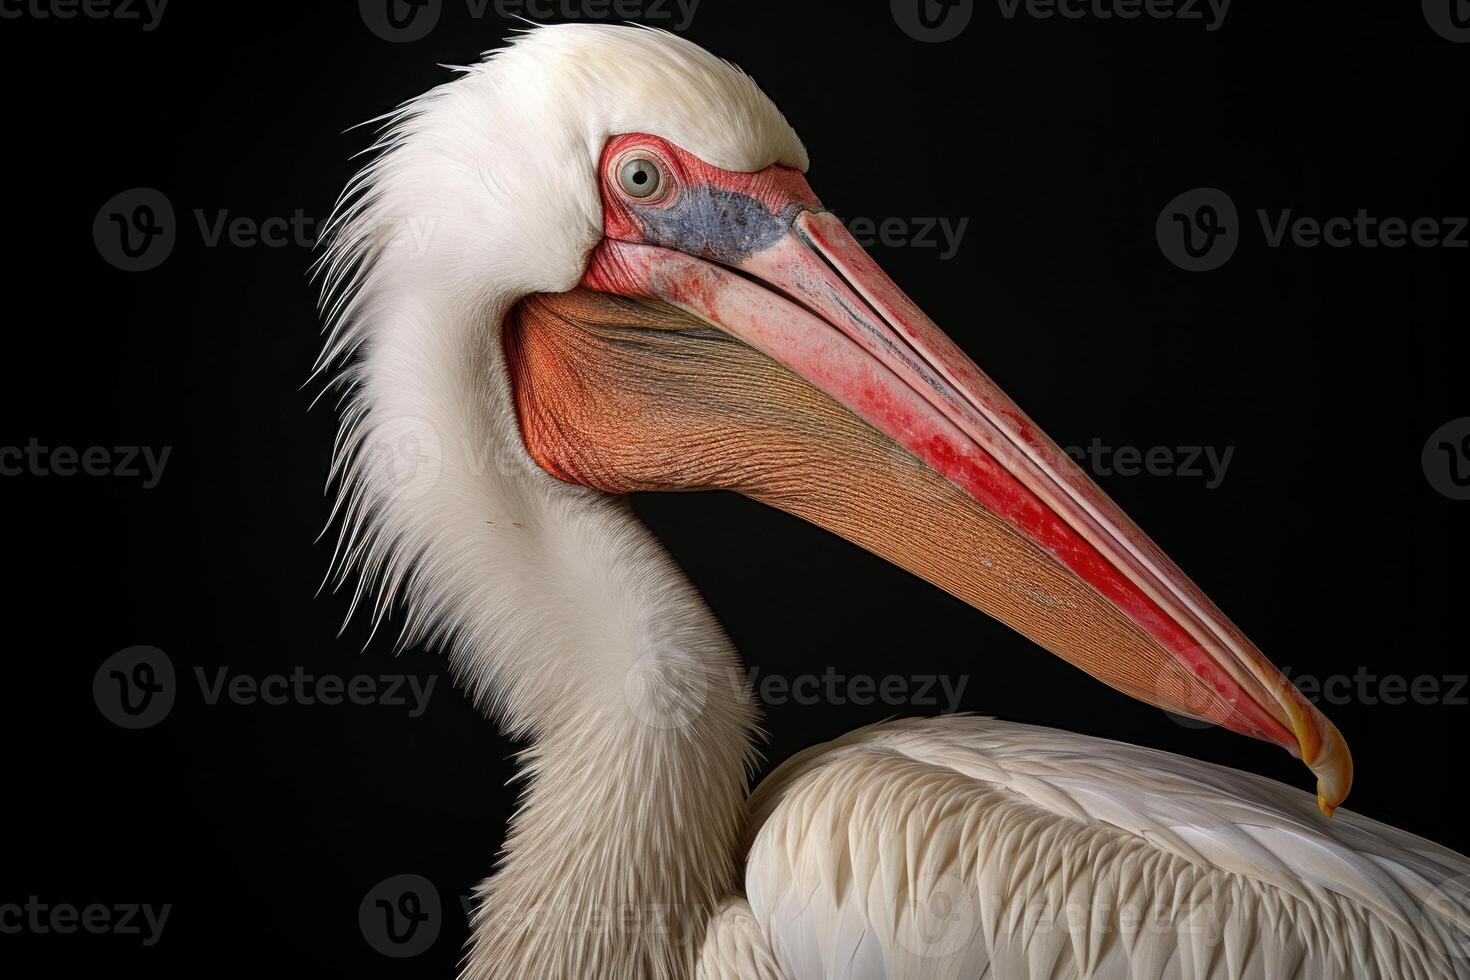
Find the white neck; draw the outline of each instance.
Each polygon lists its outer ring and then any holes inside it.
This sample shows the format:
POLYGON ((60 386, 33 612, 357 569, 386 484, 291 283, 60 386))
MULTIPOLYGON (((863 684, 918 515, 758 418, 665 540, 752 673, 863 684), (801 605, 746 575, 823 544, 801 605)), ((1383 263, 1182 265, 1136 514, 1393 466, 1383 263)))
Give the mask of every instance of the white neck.
POLYGON ((631 711, 643 694, 603 689, 580 719, 536 739, 524 759, 531 784, 511 826, 500 870, 480 887, 472 949, 463 980, 531 977, 690 978, 704 925, 719 900, 736 889, 736 848, 743 821, 750 721, 748 703, 732 696, 730 661, 720 667, 671 649, 668 659, 635 669, 628 686, 666 685, 682 694, 702 692, 680 708, 656 698, 631 711))
POLYGON ((523 758, 529 786, 509 833, 499 871, 483 885, 465 980, 532 976, 673 978, 687 976, 703 922, 716 902, 734 889, 737 839, 743 819, 754 712, 731 646, 685 577, 622 499, 561 483, 537 468, 521 442, 498 338, 507 302, 471 311, 395 289, 392 304, 373 311, 374 328, 353 368, 340 462, 344 483, 342 563, 379 588, 377 615, 398 603, 406 615, 405 640, 442 646, 467 689, 514 734, 531 741, 523 758))
POLYGON ((516 737, 528 739, 526 797, 511 829, 500 869, 485 885, 466 977, 684 977, 705 914, 732 889, 754 714, 731 648, 704 604, 624 501, 557 481, 535 466, 522 445, 500 343, 502 320, 516 297, 574 287, 603 231, 596 161, 611 134, 655 131, 716 166, 753 173, 775 163, 805 169, 806 152, 784 118, 748 77, 676 35, 600 25, 561 25, 525 32, 515 43, 388 115, 371 161, 349 184, 332 222, 323 264, 329 337, 320 370, 350 362, 339 378, 347 393, 335 466, 343 536, 335 568, 380 623, 394 605, 402 608, 405 640, 443 648, 468 691, 516 737))

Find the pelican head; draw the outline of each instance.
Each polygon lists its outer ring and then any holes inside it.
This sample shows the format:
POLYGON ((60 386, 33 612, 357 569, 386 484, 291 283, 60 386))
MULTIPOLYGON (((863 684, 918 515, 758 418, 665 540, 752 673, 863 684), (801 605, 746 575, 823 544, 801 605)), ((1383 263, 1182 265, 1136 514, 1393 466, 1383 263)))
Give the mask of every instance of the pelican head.
MULTIPOLYGON (((321 368, 339 366, 346 396, 339 453, 340 567, 379 616, 401 604, 409 637, 445 646, 466 683, 518 733, 536 739, 536 774, 554 783, 573 743, 591 767, 589 731, 615 728, 652 688, 704 753, 698 801, 721 824, 738 824, 749 699, 713 697, 710 678, 732 655, 701 602, 621 501, 628 491, 731 489, 807 519, 869 549, 993 616, 1107 684, 1154 705, 1282 745, 1316 771, 1320 805, 1329 813, 1348 792, 1352 764, 1339 733, 1131 520, 875 265, 807 183, 808 154, 780 112, 747 75, 675 35, 627 27, 567 25, 535 29, 392 115, 372 161, 347 191, 325 262, 330 333, 321 368)), ((671 751, 649 748, 650 765, 673 765, 671 751)), ((640 766, 608 747, 603 764, 640 766)), ((710 846, 727 849, 733 827, 710 846)))

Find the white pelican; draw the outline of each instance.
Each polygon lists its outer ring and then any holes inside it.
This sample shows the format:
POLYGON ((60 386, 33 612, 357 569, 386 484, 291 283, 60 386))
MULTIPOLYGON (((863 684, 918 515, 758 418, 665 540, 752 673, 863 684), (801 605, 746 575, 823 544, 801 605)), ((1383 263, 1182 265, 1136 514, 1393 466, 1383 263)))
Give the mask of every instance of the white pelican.
POLYGON ((464 685, 513 734, 527 740, 525 793, 497 869, 481 888, 464 978, 1107 978, 1470 977, 1469 861, 1441 847, 1352 814, 1326 818, 1348 791, 1352 767, 1342 737, 1205 597, 873 264, 807 186, 804 146, 752 79, 682 38, 629 27, 577 25, 538 28, 389 116, 374 158, 347 189, 324 260, 329 337, 319 370, 341 369, 345 405, 335 471, 343 536, 336 564, 379 618, 401 607, 407 639, 444 647, 464 685), (1318 799, 1260 778, 1129 745, 974 717, 883 724, 802 753, 746 795, 755 711, 730 646, 699 597, 625 503, 629 490, 732 488, 842 534, 985 611, 1100 679, 1144 700, 1286 746, 1316 772, 1318 799))

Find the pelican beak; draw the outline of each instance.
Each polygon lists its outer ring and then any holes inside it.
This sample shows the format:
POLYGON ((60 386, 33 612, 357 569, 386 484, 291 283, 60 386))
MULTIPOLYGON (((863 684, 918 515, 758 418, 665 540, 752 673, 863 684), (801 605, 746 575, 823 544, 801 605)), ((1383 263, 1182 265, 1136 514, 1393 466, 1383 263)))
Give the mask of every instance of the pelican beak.
MULTIPOLYGON (((657 208, 609 203, 608 235, 596 250, 583 281, 585 289, 672 307, 687 321, 715 327, 792 380, 769 383, 748 408, 733 407, 754 376, 734 354, 721 381, 704 379, 677 398, 660 396, 648 423, 669 429, 674 403, 715 402, 681 452, 686 458, 730 454, 730 438, 709 433, 724 426, 760 432, 734 454, 748 458, 695 468, 689 479, 625 481, 615 489, 722 485, 713 472, 738 473, 723 483, 819 523, 920 575, 1012 627, 1100 680, 1142 701, 1282 745, 1316 772, 1320 807, 1328 815, 1345 798, 1351 784, 1351 757, 1339 732, 1100 489, 875 264, 834 215, 822 209, 798 172, 775 166, 757 174, 736 174, 675 160, 683 184, 679 201, 657 208), (804 421, 772 422, 775 414, 803 416, 804 421)), ((562 467, 557 474, 596 485, 609 483, 562 467)))

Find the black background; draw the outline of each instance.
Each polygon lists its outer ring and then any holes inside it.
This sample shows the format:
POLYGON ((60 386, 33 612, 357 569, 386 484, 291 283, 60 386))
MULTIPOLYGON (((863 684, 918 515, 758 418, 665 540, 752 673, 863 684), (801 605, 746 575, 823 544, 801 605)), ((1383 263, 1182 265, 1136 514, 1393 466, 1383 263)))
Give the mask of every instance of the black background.
MULTIPOLYGON (((93 965, 246 977, 281 968, 332 975, 451 976, 467 930, 459 899, 490 871, 513 800, 511 745, 451 687, 440 657, 352 625, 338 637, 348 597, 315 594, 329 562, 324 486, 335 417, 304 384, 319 341, 308 246, 207 247, 194 216, 324 218, 370 134, 348 128, 435 84, 508 34, 513 22, 451 0, 425 40, 390 44, 367 30, 356 3, 228 4, 174 0, 153 32, 123 20, 0 19, 7 188, 3 267, 7 308, 0 445, 173 447, 162 481, 27 475, 1 478, 10 629, 0 727, 6 751, 0 902, 172 904, 161 942, 146 949, 135 935, 0 935, 0 956, 41 955, 52 972, 93 965), (437 675, 429 707, 204 704, 193 672, 437 675), (381 957, 359 933, 357 905, 376 882, 402 872, 426 876, 445 900, 443 932, 430 951, 410 961, 381 957), (138 643, 166 650, 181 678, 177 704, 158 726, 129 732, 107 722, 92 699, 92 678, 108 655, 138 643), (135 186, 162 190, 178 213, 178 245, 154 271, 119 272, 100 257, 91 226, 106 199, 135 186)), ((1438 37, 1414 3, 1236 1, 1219 31, 1198 21, 1005 18, 987 1, 957 40, 921 44, 900 30, 886 4, 700 2, 687 35, 753 73, 807 142, 813 187, 840 216, 970 219, 959 251, 875 244, 880 263, 1063 445, 1235 447, 1221 486, 1190 476, 1099 476, 1099 481, 1275 660, 1297 675, 1463 676, 1466 504, 1436 493, 1420 463, 1430 432, 1465 414, 1464 249, 1267 248, 1254 211, 1437 218, 1466 214, 1465 68, 1470 48, 1438 37), (1154 221, 1171 197, 1200 185, 1225 189, 1241 211, 1243 242, 1220 270, 1188 274, 1160 254, 1154 221)), ((688 571, 753 667, 773 673, 965 677, 964 709, 1150 744, 1310 786, 1307 772, 1278 749, 1217 730, 1196 730, 1106 689, 971 609, 819 530, 730 494, 642 497, 635 505, 688 571)), ((1464 779, 1465 689, 1457 703, 1386 705, 1371 680, 1348 703, 1324 706, 1354 748, 1359 776, 1349 807, 1464 851, 1470 839, 1452 789, 1464 779)), ((924 705, 767 704, 770 760, 854 727, 924 705)))

